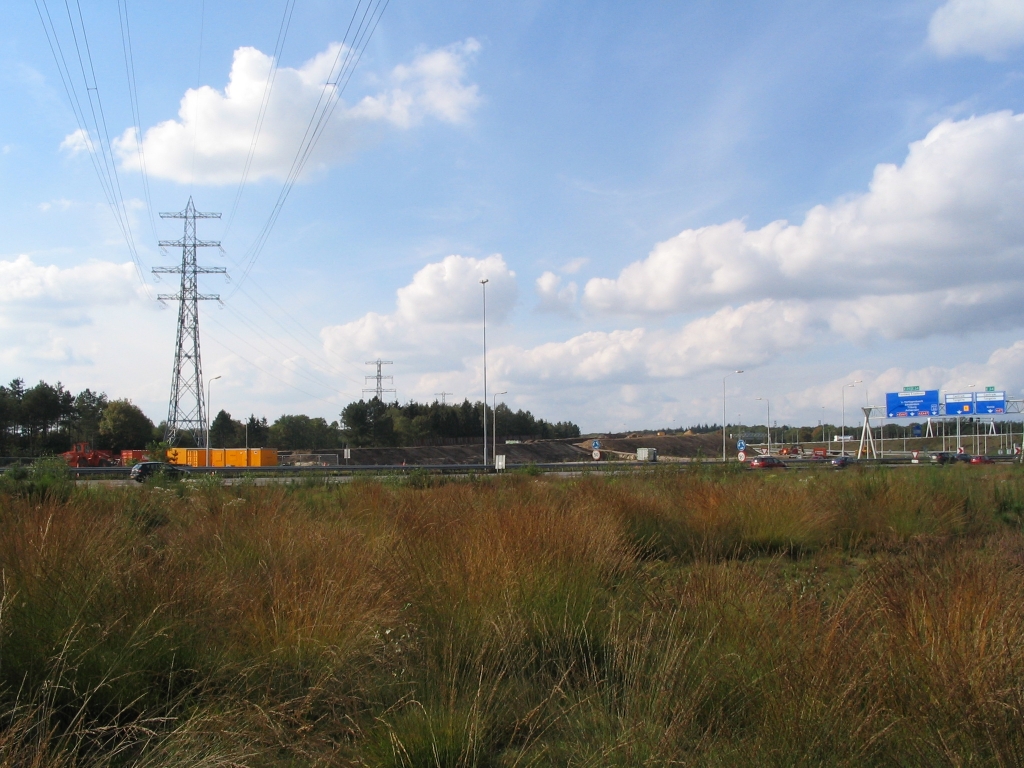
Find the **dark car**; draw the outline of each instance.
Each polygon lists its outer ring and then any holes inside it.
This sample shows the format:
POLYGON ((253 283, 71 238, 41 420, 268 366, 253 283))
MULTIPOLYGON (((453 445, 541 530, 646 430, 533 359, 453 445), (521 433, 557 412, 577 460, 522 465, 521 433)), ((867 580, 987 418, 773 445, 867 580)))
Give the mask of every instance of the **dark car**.
POLYGON ((848 467, 852 462, 851 458, 846 456, 840 456, 832 459, 831 461, 831 465, 836 468, 840 469, 848 467))
POLYGON ((749 463, 751 469, 786 469, 788 465, 779 459, 771 456, 758 456, 751 459, 749 463))
POLYGON ((970 454, 964 453, 958 453, 953 456, 953 461, 963 463, 971 463, 973 458, 970 454))
POLYGON ((948 452, 936 452, 931 454, 930 459, 933 464, 946 464, 955 461, 955 455, 948 452))
POLYGON ((993 464, 995 463, 993 459, 987 456, 981 455, 973 456, 970 460, 970 464, 993 464))
POLYGON ((143 482, 148 478, 161 473, 171 477, 181 478, 188 474, 187 471, 177 466, 163 462, 142 462, 133 466, 130 471, 130 477, 138 482, 143 482))

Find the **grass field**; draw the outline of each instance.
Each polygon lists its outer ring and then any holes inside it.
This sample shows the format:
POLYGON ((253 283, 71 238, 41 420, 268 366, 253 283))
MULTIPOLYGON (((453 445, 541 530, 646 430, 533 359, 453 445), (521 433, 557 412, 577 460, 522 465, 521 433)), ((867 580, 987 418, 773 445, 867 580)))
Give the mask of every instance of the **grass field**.
POLYGON ((698 466, 626 476, 557 480, 524 475, 452 483, 428 476, 336 486, 255 487, 173 483, 137 489, 76 488, 56 482, 0 485, 0 766, 275 766, 1020 765, 1024 764, 1024 469, 1008 466, 760 474, 698 466))

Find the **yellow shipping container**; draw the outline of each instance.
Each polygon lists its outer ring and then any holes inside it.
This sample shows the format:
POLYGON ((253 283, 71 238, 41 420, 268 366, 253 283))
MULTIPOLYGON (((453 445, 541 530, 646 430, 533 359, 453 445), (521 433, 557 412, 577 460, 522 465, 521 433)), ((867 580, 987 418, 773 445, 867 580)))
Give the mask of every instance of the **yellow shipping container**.
POLYGON ((249 466, 257 467, 278 466, 278 461, 277 450, 272 448, 255 448, 249 450, 249 466))
POLYGON ((247 467, 278 466, 277 450, 272 448, 238 449, 222 449, 175 448, 168 451, 168 462, 175 464, 184 464, 194 467, 247 467))
POLYGON ((185 463, 193 467, 207 467, 207 453, 205 449, 190 448, 185 450, 185 463))
POLYGON ((245 467, 249 466, 249 451, 243 448, 241 449, 225 449, 225 455, 224 466, 235 467, 245 467))

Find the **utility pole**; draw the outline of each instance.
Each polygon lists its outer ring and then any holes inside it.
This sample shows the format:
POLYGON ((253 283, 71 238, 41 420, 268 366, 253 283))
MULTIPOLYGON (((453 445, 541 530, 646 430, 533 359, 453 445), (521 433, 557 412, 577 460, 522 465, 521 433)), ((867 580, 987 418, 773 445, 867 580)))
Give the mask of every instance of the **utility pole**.
POLYGON ((722 459, 724 463, 727 459, 726 452, 726 423, 727 419, 726 412, 726 379, 731 375, 744 373, 743 370, 736 370, 723 376, 723 415, 722 434, 723 442, 722 459))
POLYGON ((479 280, 482 287, 483 333, 483 432, 483 465, 486 470, 488 462, 487 439, 487 412, 486 408, 487 390, 487 366, 486 343, 486 284, 490 281, 486 278, 479 280))
POLYGON ((366 365, 376 365, 376 374, 365 376, 366 381, 375 381, 375 386, 371 388, 366 388, 361 391, 365 394, 372 394, 379 400, 383 402, 385 393, 393 394, 397 391, 393 388, 383 388, 384 381, 393 382, 393 376, 382 374, 382 365, 392 365, 394 361, 385 361, 378 358, 376 361, 366 361, 366 365))
POLYGON ((435 397, 441 397, 441 405, 446 405, 446 396, 453 395, 453 393, 443 392, 438 393, 434 393, 435 397))
POLYGON ((201 247, 220 247, 220 242, 198 240, 196 234, 196 219, 221 218, 221 213, 197 212, 190 196, 184 211, 176 213, 159 213, 161 218, 184 219, 184 234, 182 239, 174 241, 162 240, 157 243, 162 247, 182 247, 181 267, 156 267, 151 270, 155 274, 181 274, 180 291, 175 294, 158 294, 159 301, 177 301, 179 305, 176 346, 169 406, 164 438, 171 446, 176 445, 183 433, 190 435, 197 447, 207 448, 208 416, 205 411, 200 348, 198 301, 220 300, 219 295, 198 293, 198 274, 226 274, 226 268, 201 266, 197 265, 197 249, 201 247))

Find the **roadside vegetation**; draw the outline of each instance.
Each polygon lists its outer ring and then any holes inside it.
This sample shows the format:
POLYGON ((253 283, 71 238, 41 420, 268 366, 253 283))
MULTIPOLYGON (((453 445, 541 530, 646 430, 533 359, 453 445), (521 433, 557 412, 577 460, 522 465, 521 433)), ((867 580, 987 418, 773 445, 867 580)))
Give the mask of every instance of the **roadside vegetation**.
POLYGON ((323 766, 982 765, 1024 765, 1024 471, 1012 466, 763 474, 696 465, 624 476, 556 479, 525 473, 480 481, 452 481, 428 475, 338 485, 230 486, 158 479, 142 488, 73 487, 57 478, 6 478, 0 490, 0 766, 323 766))

